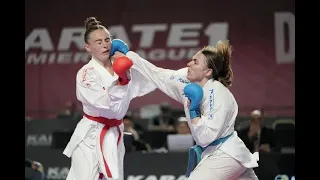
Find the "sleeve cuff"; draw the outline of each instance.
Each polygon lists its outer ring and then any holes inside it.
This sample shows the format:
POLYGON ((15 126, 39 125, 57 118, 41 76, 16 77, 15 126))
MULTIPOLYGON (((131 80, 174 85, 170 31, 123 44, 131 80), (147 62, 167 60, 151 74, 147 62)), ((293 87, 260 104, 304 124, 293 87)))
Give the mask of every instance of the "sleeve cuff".
POLYGON ((133 51, 129 51, 126 55, 128 58, 132 60, 134 57, 135 59, 135 55, 136 55, 133 51))
POLYGON ((203 130, 204 132, 205 126, 203 119, 200 119, 197 124, 193 124, 190 119, 189 125, 191 132, 196 136, 200 135, 200 134, 203 130))

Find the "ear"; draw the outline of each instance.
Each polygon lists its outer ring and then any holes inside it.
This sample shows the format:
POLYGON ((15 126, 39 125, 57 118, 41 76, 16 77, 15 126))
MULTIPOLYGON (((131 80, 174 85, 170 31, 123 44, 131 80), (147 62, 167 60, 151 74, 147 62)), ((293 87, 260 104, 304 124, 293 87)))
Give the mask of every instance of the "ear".
POLYGON ((205 75, 206 77, 211 78, 213 75, 213 70, 211 68, 207 68, 205 75))
POLYGON ((86 51, 90 53, 91 51, 91 50, 88 44, 84 44, 86 45, 84 46, 86 50, 86 51))

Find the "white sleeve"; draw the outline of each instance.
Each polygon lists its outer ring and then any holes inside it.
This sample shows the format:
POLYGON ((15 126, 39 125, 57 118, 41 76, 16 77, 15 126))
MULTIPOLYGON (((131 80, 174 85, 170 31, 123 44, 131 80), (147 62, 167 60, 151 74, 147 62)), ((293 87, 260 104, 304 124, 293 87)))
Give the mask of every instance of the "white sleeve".
POLYGON ((133 64, 132 69, 138 71, 144 76, 146 77, 156 85, 158 89, 159 89, 167 95, 172 98, 181 103, 185 102, 184 101, 185 96, 183 94, 183 88, 190 82, 185 78, 187 73, 187 69, 185 68, 178 70, 172 70, 168 69, 160 68, 154 65, 148 61, 142 58, 137 54, 131 51, 130 51, 125 55, 133 61, 133 64))
POLYGON ((109 94, 109 102, 110 106, 113 111, 124 112, 128 110, 131 100, 137 97, 143 96, 153 91, 157 88, 156 85, 145 77, 139 72, 133 69, 130 69, 130 74, 131 78, 128 84, 124 86, 118 85, 113 85, 109 87, 108 96, 109 94))
POLYGON ((153 91, 158 88, 157 87, 156 84, 155 84, 137 70, 131 68, 130 71, 130 75, 131 77, 129 83, 129 91, 128 95, 130 96, 130 99, 134 99, 132 98, 143 96, 153 91))
POLYGON ((76 80, 76 91, 78 100, 85 104, 92 106, 95 108, 103 110, 110 110, 121 113, 126 110, 126 104, 130 104, 130 99, 125 98, 128 91, 128 86, 116 86, 112 85, 109 87, 104 87, 100 79, 94 71, 94 70, 90 69, 81 70, 78 72, 76 80))
MULTIPOLYGON (((236 106, 229 106, 227 101, 228 97, 227 99, 222 96, 215 96, 214 100, 207 100, 203 107, 204 111, 203 114, 197 124, 193 124, 190 122, 188 123, 191 131, 192 131, 193 136, 196 143, 201 146, 204 147, 208 145, 215 140, 216 140, 222 137, 222 135, 230 125, 230 121, 232 121, 233 114, 235 113, 234 108, 236 106)), ((203 92, 207 94, 210 92, 203 92)))

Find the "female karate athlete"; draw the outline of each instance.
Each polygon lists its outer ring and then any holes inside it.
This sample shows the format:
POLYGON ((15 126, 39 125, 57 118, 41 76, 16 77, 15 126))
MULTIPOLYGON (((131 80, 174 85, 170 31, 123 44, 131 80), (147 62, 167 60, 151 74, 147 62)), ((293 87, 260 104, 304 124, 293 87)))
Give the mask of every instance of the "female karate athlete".
POLYGON ((129 78, 126 74, 132 64, 129 60, 126 67, 122 64, 116 64, 112 65, 109 55, 111 44, 110 32, 94 17, 86 18, 85 24, 86 30, 84 35, 85 45, 85 49, 92 55, 92 59, 77 72, 76 79, 76 91, 77 99, 82 102, 84 114, 83 118, 78 124, 70 140, 63 153, 68 157, 71 157, 71 166, 66 180, 94 180, 106 178, 106 179, 123 180, 123 162, 125 151, 123 140, 123 127, 122 119, 125 115, 129 106, 130 100, 137 96, 141 96, 156 89, 155 85, 149 81, 135 70, 129 70, 132 77, 129 84, 129 78), (117 69, 120 75, 114 74, 113 68, 117 69), (135 82, 137 78, 139 81, 135 82), (110 92, 113 92, 111 96, 110 92))
POLYGON ((155 83, 160 90, 172 98, 183 104, 185 112, 192 135, 197 145, 191 148, 189 152, 189 162, 186 176, 191 180, 253 180, 258 179, 253 170, 254 167, 258 167, 257 159, 246 147, 242 140, 238 137, 237 133, 234 129, 235 122, 238 112, 238 106, 234 97, 228 88, 231 85, 233 74, 231 67, 231 47, 228 41, 219 41, 215 47, 207 46, 195 54, 192 59, 187 65, 187 67, 176 71, 157 67, 152 64, 135 53, 131 51, 123 51, 127 45, 122 41, 117 39, 113 41, 110 55, 116 58, 115 62, 120 61, 126 62, 129 57, 133 62, 133 66, 130 68, 138 71, 155 83), (197 165, 193 170, 193 161, 195 161, 192 152, 197 154, 197 165))

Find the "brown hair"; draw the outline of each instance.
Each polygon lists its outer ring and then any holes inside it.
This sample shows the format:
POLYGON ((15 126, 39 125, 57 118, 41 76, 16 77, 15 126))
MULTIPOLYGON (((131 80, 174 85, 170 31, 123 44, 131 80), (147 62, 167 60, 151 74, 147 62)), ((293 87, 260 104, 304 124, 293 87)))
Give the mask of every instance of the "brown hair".
POLYGON ((207 46, 202 49, 201 52, 205 55, 208 68, 212 69, 213 70, 212 77, 214 79, 220 81, 223 85, 227 87, 231 86, 233 77, 233 72, 231 66, 231 58, 232 48, 228 40, 223 41, 219 40, 221 41, 218 41, 215 47, 211 46, 207 46))
POLYGON ((86 30, 85 31, 84 39, 85 43, 88 43, 88 41, 90 33, 96 30, 101 29, 106 29, 103 25, 102 26, 100 21, 99 21, 94 17, 90 17, 88 18, 84 21, 86 30))

